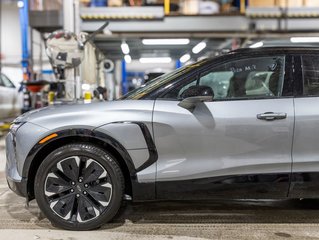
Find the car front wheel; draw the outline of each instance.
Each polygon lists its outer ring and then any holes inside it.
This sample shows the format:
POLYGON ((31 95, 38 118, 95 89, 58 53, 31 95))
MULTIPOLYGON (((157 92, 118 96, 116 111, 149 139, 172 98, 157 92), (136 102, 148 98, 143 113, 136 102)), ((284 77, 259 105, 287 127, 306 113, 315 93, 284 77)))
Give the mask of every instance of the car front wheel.
POLYGON ((100 148, 89 144, 69 144, 55 150, 47 156, 41 164, 37 172, 35 180, 35 197, 40 208, 47 218, 56 226, 64 229, 73 230, 89 230, 97 228, 109 221, 115 216, 121 206, 124 189, 124 177, 118 164, 112 155, 100 148))

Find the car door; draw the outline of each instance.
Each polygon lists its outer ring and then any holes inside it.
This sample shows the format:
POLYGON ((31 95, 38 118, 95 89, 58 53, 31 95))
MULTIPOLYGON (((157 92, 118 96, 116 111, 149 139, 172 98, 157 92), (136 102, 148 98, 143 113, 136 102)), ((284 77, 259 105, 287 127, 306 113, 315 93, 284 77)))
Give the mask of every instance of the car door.
POLYGON ((298 90, 297 95, 294 100, 295 108, 295 130, 293 148, 293 154, 292 181, 289 193, 289 197, 302 198, 319 198, 319 106, 319 56, 314 54, 305 54, 300 56, 295 56, 296 72, 296 89, 298 90))
POLYGON ((279 198, 287 196, 292 162, 291 156, 294 120, 294 109, 289 84, 285 84, 290 80, 289 68, 285 68, 285 63, 290 61, 288 57, 281 55, 274 55, 230 60, 220 64, 215 64, 199 71, 194 76, 184 80, 177 86, 155 101, 153 118, 154 138, 158 153, 156 187, 158 198, 182 199, 201 198, 222 198, 226 197, 239 198, 279 198), (180 98, 189 87, 197 85, 209 87, 215 92, 213 101, 199 103, 192 111, 179 106, 180 98))
POLYGON ((1 74, 1 101, 1 110, 2 112, 0 118, 3 120, 9 118, 15 117, 17 115, 18 109, 18 100, 17 98, 18 94, 17 90, 11 81, 3 74, 1 74))

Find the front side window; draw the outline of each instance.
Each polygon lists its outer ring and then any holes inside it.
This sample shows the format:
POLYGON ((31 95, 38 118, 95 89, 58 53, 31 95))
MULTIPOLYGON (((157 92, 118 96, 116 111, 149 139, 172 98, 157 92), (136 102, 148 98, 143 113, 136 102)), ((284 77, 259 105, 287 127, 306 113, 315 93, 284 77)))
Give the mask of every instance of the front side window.
POLYGON ((0 82, 2 82, 3 86, 10 88, 15 88, 15 87, 11 81, 4 75, 2 73, 1 77, 1 81, 0 82))
POLYGON ((282 93, 284 78, 285 60, 285 56, 277 56, 275 57, 262 57, 237 60, 228 62, 212 68, 200 73, 197 78, 186 84, 179 87, 166 95, 167 98, 175 98, 180 100, 183 92, 189 87, 196 85, 209 87, 213 90, 215 100, 249 98, 280 97, 282 93))
POLYGON ((207 60, 202 60, 202 61, 189 65, 183 67, 175 70, 175 71, 162 75, 150 81, 138 88, 130 92, 121 98, 123 100, 133 100, 142 99, 146 96, 153 93, 154 92, 159 89, 161 89, 164 87, 168 87, 178 78, 192 71, 198 67, 203 65, 205 64, 207 60))
POLYGON ((303 56, 302 59, 303 80, 303 94, 306 96, 319 96, 319 57, 317 56, 303 56))

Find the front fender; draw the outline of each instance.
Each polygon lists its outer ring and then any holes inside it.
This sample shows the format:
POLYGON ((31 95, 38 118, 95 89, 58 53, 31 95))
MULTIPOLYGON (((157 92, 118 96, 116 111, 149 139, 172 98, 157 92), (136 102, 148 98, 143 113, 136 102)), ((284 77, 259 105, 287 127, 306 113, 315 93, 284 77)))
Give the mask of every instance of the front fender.
MULTIPOLYGON (((46 155, 51 151, 61 146, 68 138, 75 141, 80 138, 84 139, 89 142, 96 140, 104 143, 110 146, 117 151, 117 152, 125 162, 130 175, 130 179, 132 184, 133 200, 150 200, 155 199, 155 178, 145 183, 140 183, 138 180, 138 173, 151 166, 154 177, 155 169, 154 164, 157 160, 158 157, 155 145, 150 132, 145 124, 136 122, 137 123, 129 123, 138 125, 145 141, 149 158, 140 165, 137 168, 129 152, 135 150, 127 150, 118 139, 103 132, 98 129, 68 129, 57 131, 50 131, 47 135, 54 133, 58 135, 54 138, 42 144, 38 143, 32 148, 27 157, 24 165, 22 174, 25 179, 29 179, 31 174, 33 179, 36 171, 46 155)), ((33 185, 32 181, 28 181, 28 184, 33 185)), ((116 124, 125 124, 123 123, 117 122, 116 124)))

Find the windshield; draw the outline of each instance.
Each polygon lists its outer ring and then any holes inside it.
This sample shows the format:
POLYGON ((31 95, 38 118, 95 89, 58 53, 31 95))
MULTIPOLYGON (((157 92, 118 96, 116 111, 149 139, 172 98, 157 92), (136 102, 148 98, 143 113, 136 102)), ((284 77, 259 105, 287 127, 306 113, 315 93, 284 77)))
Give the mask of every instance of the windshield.
POLYGON ((123 99, 130 100, 136 100, 140 99, 149 94, 155 90, 165 85, 174 80, 178 77, 190 71, 195 67, 202 65, 202 63, 206 62, 206 60, 205 60, 189 65, 185 66, 174 71, 160 76, 141 86, 141 87, 134 90, 128 93, 121 98, 123 101, 123 99))

